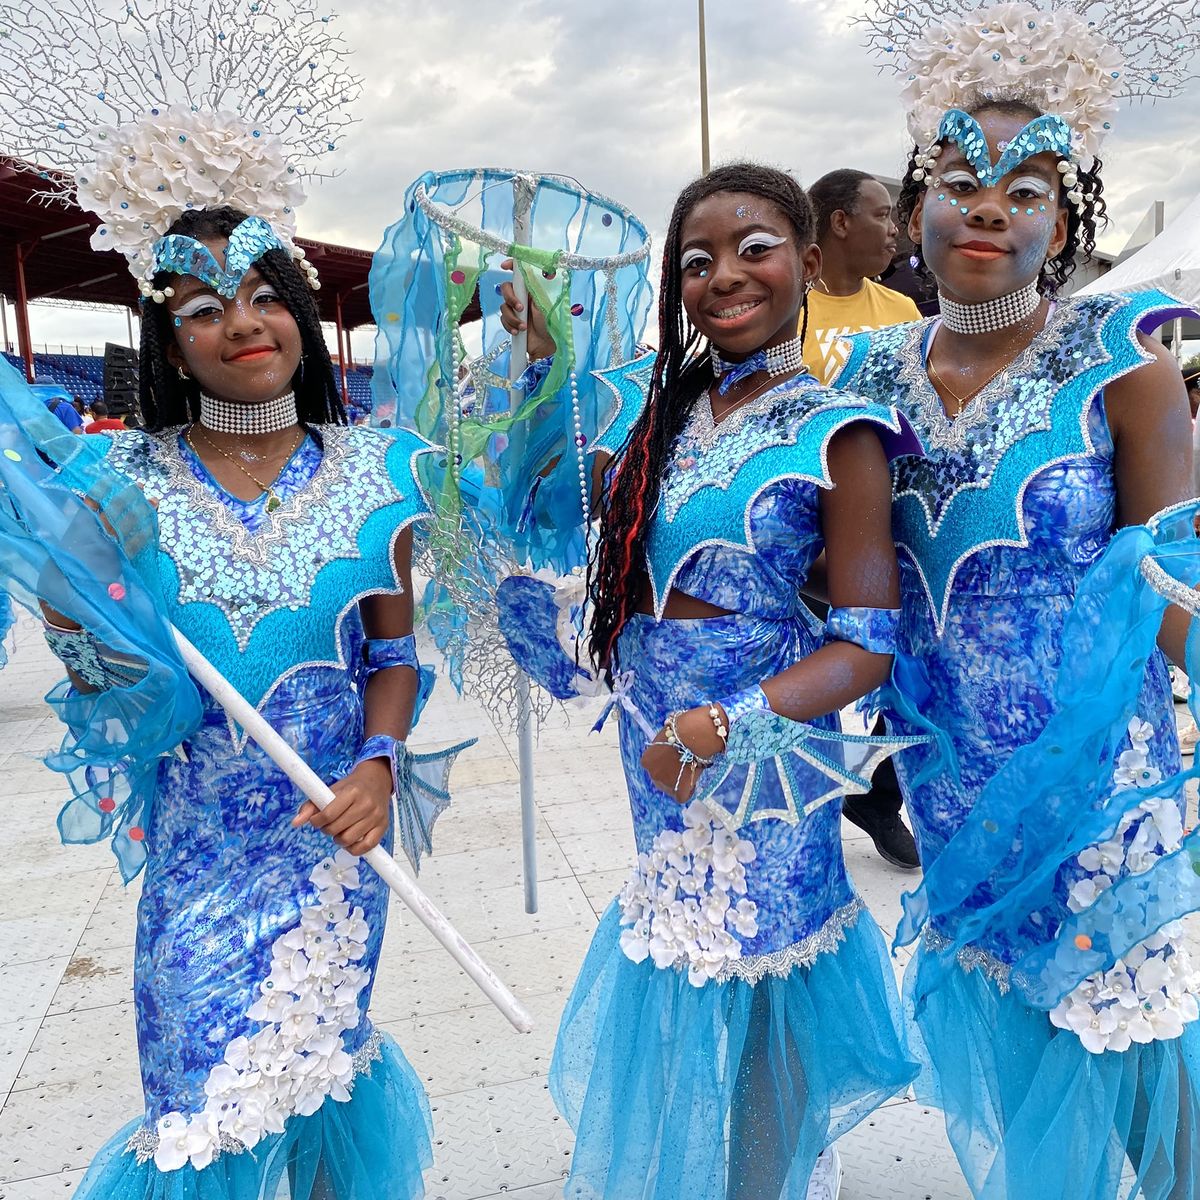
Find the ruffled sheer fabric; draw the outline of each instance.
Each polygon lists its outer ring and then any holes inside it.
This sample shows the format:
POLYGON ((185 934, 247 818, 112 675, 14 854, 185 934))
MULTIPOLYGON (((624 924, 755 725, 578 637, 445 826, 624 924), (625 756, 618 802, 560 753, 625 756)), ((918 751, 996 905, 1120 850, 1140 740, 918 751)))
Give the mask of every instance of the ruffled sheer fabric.
POLYGON ((349 1101, 340 1103, 328 1097, 316 1114, 290 1117, 283 1133, 268 1137, 249 1150, 224 1151, 200 1171, 186 1163, 174 1171, 160 1171, 152 1159, 127 1147, 142 1122, 134 1122, 114 1136, 97 1156, 75 1194, 75 1200, 416 1200, 424 1194, 422 1171, 432 1164, 430 1112, 424 1092, 413 1070, 394 1041, 383 1036, 380 1047, 381 1057, 356 1077, 349 1101))
POLYGON ((73 795, 58 819, 64 842, 110 841, 126 881, 145 864, 144 832, 150 825, 157 762, 194 731, 201 717, 201 700, 174 645, 153 563, 157 536, 156 514, 135 485, 104 462, 111 438, 73 436, 43 405, 8 363, 0 363, 0 577, 11 600, 41 618, 43 602, 87 629, 99 645, 129 661, 145 664, 145 674, 134 684, 84 696, 60 686, 47 698, 69 729, 59 750, 45 757, 47 767, 66 776, 73 795), (103 520, 81 497, 103 512, 103 520))
MULTIPOLYGON (((1012 972, 1013 987, 1033 1006, 1049 1010, 1091 973, 1111 967, 1125 953, 1164 925, 1200 907, 1200 835, 1185 837, 1180 848, 1141 873, 1124 877, 1096 903, 1031 943, 1028 915, 1054 901, 1063 865, 1112 834, 1123 816, 1148 799, 1177 797, 1196 770, 1162 769, 1147 787, 1113 788, 1114 770, 1130 718, 1139 712, 1147 670, 1157 657, 1156 639, 1167 602, 1145 579, 1141 563, 1150 557, 1188 592, 1200 578, 1200 545, 1189 530, 1193 507, 1183 507, 1153 524, 1122 529, 1081 581, 1062 633, 1063 659, 1049 703, 1053 713, 1040 735, 1018 749, 984 788, 965 821, 926 870, 920 887, 903 898, 904 914, 896 940, 910 942, 928 920, 952 935, 957 949, 985 937, 1027 947, 1012 972)), ((1188 671, 1200 677, 1200 646, 1194 633, 1188 644, 1188 671)))
POLYGON ((843 931, 845 939, 836 949, 782 976, 768 975, 753 985, 741 978, 694 987, 685 971, 656 968, 649 959, 637 964, 621 952, 619 907, 612 905, 599 926, 561 1022, 550 1077, 551 1095, 578 1135, 565 1195, 572 1200, 611 1200, 631 1196, 653 1200, 803 1200, 815 1160, 824 1147, 909 1083, 915 1071, 897 1037, 898 1006, 883 940, 866 911, 843 931))
POLYGON ((905 978, 905 1004, 910 1020, 912 1054, 923 1064, 916 1088, 919 1100, 944 1111, 949 1137, 975 1200, 1104 1200, 1137 1195, 1143 1200, 1194 1200, 1200 1193, 1200 1024, 1189 1024, 1180 1038, 1133 1045, 1122 1052, 1089 1053, 1074 1031, 1055 1029, 1044 1012, 1030 1007, 980 970, 966 971, 956 963, 948 972, 923 945, 912 959, 905 978))

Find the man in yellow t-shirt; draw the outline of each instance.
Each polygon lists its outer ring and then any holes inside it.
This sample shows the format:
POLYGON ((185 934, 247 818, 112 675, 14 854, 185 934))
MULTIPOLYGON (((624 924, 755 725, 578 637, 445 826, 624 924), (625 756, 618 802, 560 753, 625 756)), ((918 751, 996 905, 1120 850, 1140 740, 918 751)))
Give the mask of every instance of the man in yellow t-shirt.
POLYGON ((845 338, 850 334, 920 319, 920 312, 910 298, 878 283, 872 279, 887 269, 895 253, 898 231, 888 190, 870 175, 857 170, 843 169, 831 172, 815 182, 809 190, 816 217, 816 234, 822 253, 822 277, 808 297, 808 320, 803 347, 803 361, 808 370, 822 383, 831 383, 846 358, 845 338))

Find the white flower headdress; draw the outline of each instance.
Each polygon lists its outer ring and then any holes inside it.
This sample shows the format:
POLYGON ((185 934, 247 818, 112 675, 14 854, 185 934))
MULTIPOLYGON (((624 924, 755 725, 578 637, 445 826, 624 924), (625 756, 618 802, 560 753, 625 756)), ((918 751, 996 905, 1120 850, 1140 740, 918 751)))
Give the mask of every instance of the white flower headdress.
POLYGON ((1116 113, 1118 99, 1156 99, 1174 95, 1195 75, 1188 66, 1200 41, 1200 0, 1186 0, 1152 12, 1143 4, 1070 0, 1037 4, 1025 1, 980 6, 966 12, 952 0, 890 0, 859 21, 868 28, 867 46, 907 81, 902 93, 908 105, 908 128, 918 146, 925 150, 937 140, 940 122, 947 112, 993 96, 1026 100, 1047 113, 1061 117, 1072 130, 1075 159, 1085 170, 1092 165, 1116 113))
POLYGON ((127 0, 111 16, 94 0, 0 0, 0 67, 11 101, 0 107, 0 153, 37 163, 47 182, 45 198, 69 196, 102 219, 91 245, 124 253, 144 295, 163 298, 150 284, 156 269, 155 243, 184 211, 229 205, 269 222, 278 245, 292 253, 314 284, 316 272, 294 245, 295 210, 304 200, 303 178, 319 174, 317 160, 335 150, 349 123, 348 108, 361 91, 361 80, 344 70, 344 46, 313 0, 198 0, 186 6, 167 0, 127 0))

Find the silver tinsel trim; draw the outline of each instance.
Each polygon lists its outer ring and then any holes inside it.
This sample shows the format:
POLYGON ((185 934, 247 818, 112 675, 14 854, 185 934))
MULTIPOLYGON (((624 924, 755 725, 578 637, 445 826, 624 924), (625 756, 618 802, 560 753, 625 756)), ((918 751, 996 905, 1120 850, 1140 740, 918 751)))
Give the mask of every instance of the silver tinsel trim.
POLYGON ((865 906, 861 898, 857 898, 835 911, 821 928, 807 937, 781 950, 763 955, 745 957, 729 961, 716 978, 720 983, 736 977, 753 985, 768 975, 780 978, 786 977, 795 968, 812 966, 821 954, 834 952, 845 939, 847 929, 854 925, 865 906))
MULTIPOLYGON (((978 946, 968 945, 959 949, 955 957, 960 967, 966 972, 978 970, 995 983, 999 992, 1004 995, 1010 990, 1012 967, 978 946)), ((953 944, 952 940, 930 926, 926 926, 923 934, 926 950, 936 954, 942 953, 953 944)))
POLYGON ((369 1070, 372 1063, 382 1059, 382 1053, 383 1035, 377 1030, 373 1030, 363 1043, 352 1055, 352 1067, 355 1077, 369 1070))
MULTIPOLYGON (((373 1063, 382 1059, 383 1034, 374 1028, 365 1041, 351 1056, 354 1076, 347 1088, 352 1092, 358 1076, 368 1071, 373 1063)), ((142 1165, 153 1160, 159 1146, 159 1136, 155 1127, 144 1125, 137 1129, 126 1142, 125 1151, 134 1155, 138 1164, 142 1165)), ((219 1147, 214 1156, 214 1161, 222 1154, 244 1152, 247 1148, 243 1142, 222 1132, 219 1147)))
POLYGON ((1195 616, 1200 616, 1200 592, 1170 575, 1152 556, 1148 555, 1141 559, 1140 568, 1143 577, 1153 590, 1176 605, 1195 616))

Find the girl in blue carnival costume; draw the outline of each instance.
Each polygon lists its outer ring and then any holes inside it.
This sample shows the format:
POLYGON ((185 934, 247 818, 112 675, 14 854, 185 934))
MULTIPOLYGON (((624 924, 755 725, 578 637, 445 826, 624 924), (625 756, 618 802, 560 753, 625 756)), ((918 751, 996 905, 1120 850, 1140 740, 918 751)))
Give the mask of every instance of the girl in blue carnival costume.
POLYGON ((658 355, 602 374, 623 401, 600 441, 597 468, 605 472, 601 532, 590 579, 590 654, 623 684, 620 741, 639 854, 638 868, 602 919, 562 1019, 551 1072, 551 1093, 577 1133, 568 1197, 743 1198, 805 1197, 821 1149, 909 1082, 914 1069, 899 1044, 891 969, 877 928, 845 873, 836 804, 806 805, 840 793, 816 756, 787 755, 783 730, 806 731, 837 753, 836 711, 888 678, 898 599, 884 446, 917 448, 895 411, 821 388, 801 367, 796 329, 804 298, 819 270, 811 207, 799 184, 781 171, 745 164, 720 168, 686 188, 675 205, 664 249, 658 355), (830 562, 833 611, 824 641, 805 622, 799 590, 823 546, 830 562))
MULTIPOLYGON (((394 1042, 371 1027, 367 1012, 384 934, 388 888, 357 856, 390 839, 391 799, 410 800, 414 759, 403 745, 420 704, 409 573, 413 523, 428 512, 414 469, 429 447, 414 434, 347 427, 312 294, 316 274, 294 249, 268 198, 262 206, 274 221, 227 207, 189 208, 146 250, 140 388, 144 427, 107 440, 107 477, 138 488, 156 508, 158 540, 145 573, 169 618, 332 786, 336 799, 320 812, 209 698, 178 750, 147 765, 136 761, 137 736, 114 772, 106 732, 126 690, 133 696, 148 664, 112 651, 99 631, 46 605, 47 640, 70 671, 73 687, 60 699, 72 732, 59 760, 84 769, 87 785, 59 821, 69 839, 112 835, 127 878, 145 861, 135 956, 135 1005, 146 1110, 101 1151, 75 1194, 88 1200, 409 1200, 423 1194, 422 1171, 431 1161, 429 1109, 419 1081, 394 1042)), ((441 798, 454 750, 426 770, 441 798)), ((151 122, 130 143, 159 136, 151 122)))
POLYGON ((1110 633, 1124 626, 1137 564, 1119 573, 1130 542, 1117 533, 1189 495, 1189 414, 1176 365, 1147 332, 1182 311, 1181 302, 1157 292, 1055 299, 1079 252, 1089 253, 1104 213, 1097 148, 1111 112, 1111 92, 1126 65, 1095 29, 1070 12, 1018 4, 980 10, 907 45, 914 151, 900 196, 901 215, 939 289, 941 317, 856 337, 839 385, 904 411, 922 436, 927 457, 894 462, 894 525, 902 562, 901 652, 921 660, 930 685, 918 706, 952 738, 958 769, 932 763, 925 745, 901 753, 897 766, 926 868, 925 884, 907 903, 900 941, 924 934, 905 979, 913 1046, 925 1064, 919 1093, 945 1111, 949 1135, 974 1196, 992 1200, 1109 1200, 1121 1193, 1126 1160, 1145 1198, 1194 1197, 1200 1190, 1196 1143, 1200 1127, 1200 984, 1180 944, 1181 926, 1141 917, 1121 887, 1180 849, 1183 837, 1183 788, 1163 785, 1181 771, 1165 652, 1183 663, 1186 621, 1179 609, 1156 613, 1144 651, 1110 633), (1085 913, 1096 931, 1065 936, 1085 913), (1115 953, 1096 955, 1102 929, 1115 953), (1059 973, 1053 987, 1040 974, 1047 965, 1059 973))

